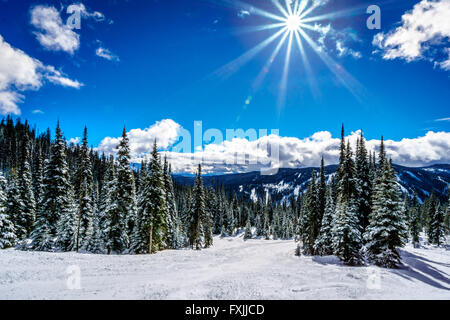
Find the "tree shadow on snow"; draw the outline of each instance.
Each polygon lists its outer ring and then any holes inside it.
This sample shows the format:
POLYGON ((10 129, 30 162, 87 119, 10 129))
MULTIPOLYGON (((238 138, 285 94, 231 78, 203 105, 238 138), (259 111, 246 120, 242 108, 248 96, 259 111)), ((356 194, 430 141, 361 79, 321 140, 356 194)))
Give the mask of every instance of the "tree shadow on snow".
POLYGON ((393 271, 400 276, 409 280, 413 278, 420 281, 437 288, 450 291, 450 288, 442 286, 437 280, 445 283, 446 284, 450 285, 450 279, 449 275, 444 272, 433 267, 430 263, 437 264, 447 267, 450 267, 449 264, 433 261, 411 253, 402 250, 401 253, 403 260, 403 265, 400 266, 399 269, 393 271), (415 271, 417 270, 421 272, 415 271))

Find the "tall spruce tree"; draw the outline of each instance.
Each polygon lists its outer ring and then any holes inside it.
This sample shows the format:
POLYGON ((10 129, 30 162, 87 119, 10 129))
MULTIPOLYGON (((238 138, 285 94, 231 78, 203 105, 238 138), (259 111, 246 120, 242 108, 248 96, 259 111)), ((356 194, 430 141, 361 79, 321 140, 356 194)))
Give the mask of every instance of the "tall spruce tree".
POLYGON ((42 202, 42 198, 43 178, 43 161, 42 152, 40 144, 37 144, 37 150, 34 158, 33 165, 33 189, 35 201, 37 206, 42 202))
POLYGON ((322 221, 321 225, 320 234, 315 243, 315 252, 320 255, 329 255, 333 254, 332 244, 333 238, 333 228, 335 217, 335 206, 334 201, 332 195, 332 185, 328 185, 326 192, 326 201, 325 212, 322 221))
POLYGON ((15 231, 13 221, 11 216, 9 216, 7 208, 7 200, 5 192, 6 188, 7 182, 2 173, 0 171, 0 249, 8 248, 14 246, 16 239, 15 231))
POLYGON ((305 196, 304 203, 304 217, 302 237, 303 247, 303 253, 307 255, 315 255, 315 250, 314 245, 320 231, 320 217, 319 208, 316 175, 316 173, 313 169, 311 180, 307 191, 305 196))
POLYGON ((324 159, 322 155, 319 177, 317 185, 317 195, 318 207, 318 211, 319 229, 322 221, 325 212, 326 200, 326 183, 324 159))
POLYGON ((17 240, 24 239, 27 233, 25 227, 24 229, 25 222, 23 218, 21 210, 24 206, 20 194, 20 189, 16 171, 13 169, 8 177, 8 181, 6 189, 6 214, 11 220, 14 226, 14 230, 15 236, 17 240))
POLYGON ((115 253, 122 253, 127 247, 128 242, 127 227, 127 222, 124 211, 120 210, 119 203, 121 189, 119 188, 117 176, 116 166, 111 155, 105 177, 104 189, 106 188, 102 194, 104 203, 104 210, 103 214, 104 220, 105 249, 108 254, 115 253))
POLYGON ((28 132, 24 134, 24 138, 22 142, 21 153, 21 160, 19 176, 19 187, 21 202, 20 214, 21 216, 17 225, 19 230, 23 230, 24 234, 16 234, 21 239, 28 237, 32 229, 35 219, 36 204, 33 189, 32 173, 31 170, 30 141, 28 132))
POLYGON ((247 219, 245 230, 244 236, 244 240, 251 239, 253 235, 252 234, 251 226, 250 221, 250 219, 247 219))
POLYGON ((444 212, 438 200, 435 197, 433 192, 429 200, 430 204, 428 210, 429 219, 428 234, 428 239, 429 243, 439 246, 444 242, 445 233, 444 220, 444 212))
POLYGON ((194 205, 191 217, 190 216, 189 237, 189 241, 190 247, 199 250, 201 247, 202 236, 201 231, 201 222, 202 218, 205 214, 205 210, 204 195, 202 179, 201 170, 201 165, 199 164, 193 192, 194 196, 194 205))
MULTIPOLYGON (((130 236, 134 228, 134 222, 136 219, 136 197, 134 177, 130 164, 130 152, 129 139, 126 132, 126 128, 123 129, 122 137, 118 146, 117 169, 117 186, 119 190, 117 201, 118 209, 120 213, 121 219, 125 219, 127 236, 130 236)), ((126 244, 128 247, 128 239, 126 244)))
MULTIPOLYGON (((346 147, 344 147, 342 159, 339 165, 339 177, 337 189, 337 194, 335 220, 333 227, 333 248, 334 254, 340 258, 345 264, 352 265, 356 265, 361 264, 362 260, 361 250, 362 244, 362 237, 358 209, 358 204, 356 198, 355 177, 355 166, 352 156, 352 152, 349 142, 346 147)), ((340 144, 345 146, 345 143, 340 144)))
POLYGON ((172 248, 179 248, 182 244, 180 243, 179 228, 179 219, 175 199, 173 183, 171 172, 171 168, 167 161, 167 157, 164 158, 163 175, 164 184, 166 199, 166 203, 168 212, 167 221, 168 246, 172 248))
POLYGON ((362 130, 360 136, 358 139, 355 160, 355 170, 356 198, 358 202, 358 210, 360 223, 363 233, 367 227, 369 223, 369 217, 371 212, 372 190, 372 184, 371 179, 370 166, 367 151, 365 145, 365 140, 362 130))
POLYGON ((42 203, 40 204, 33 230, 31 234, 31 248, 44 251, 51 250, 54 244, 53 241, 57 233, 58 220, 64 215, 68 214, 73 208, 71 196, 71 189, 69 173, 67 161, 66 148, 66 144, 58 121, 55 134, 55 139, 51 145, 50 158, 46 161, 44 174, 42 203))
POLYGON ((417 195, 418 194, 414 193, 412 202, 409 209, 409 230, 411 237, 412 242, 414 247, 418 247, 419 243, 419 237, 421 230, 420 213, 418 200, 417 195))
POLYGON ((406 231, 406 218, 403 214, 400 189, 396 183, 396 176, 393 168, 391 162, 386 160, 384 162, 381 174, 376 180, 373 198, 373 206, 369 225, 364 236, 369 260, 379 266, 391 268, 395 267, 401 262, 401 258, 397 248, 404 246, 405 233, 406 231))
POLYGON ((77 204, 73 201, 74 197, 74 192, 72 186, 69 186, 67 190, 68 194, 67 193, 68 203, 66 207, 65 205, 61 211, 60 218, 57 223, 56 240, 55 247, 59 250, 67 252, 76 249, 77 237, 77 221, 78 223, 77 214, 77 204))
POLYGON ((85 126, 83 134, 83 138, 80 153, 78 172, 78 180, 80 184, 77 189, 79 190, 78 195, 78 210, 77 225, 76 250, 87 250, 93 233, 93 209, 94 203, 92 197, 93 188, 92 165, 89 151, 88 142, 87 129, 85 126))

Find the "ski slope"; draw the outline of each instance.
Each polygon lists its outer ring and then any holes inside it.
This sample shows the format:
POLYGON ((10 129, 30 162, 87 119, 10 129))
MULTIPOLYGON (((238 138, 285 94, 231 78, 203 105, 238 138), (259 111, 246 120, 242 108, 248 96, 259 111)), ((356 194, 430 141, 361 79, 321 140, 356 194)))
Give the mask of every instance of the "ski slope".
POLYGON ((409 246, 402 251, 404 265, 401 269, 392 270, 373 267, 345 267, 334 257, 298 257, 294 255, 296 245, 294 241, 256 240, 244 241, 241 236, 229 238, 215 237, 213 248, 199 251, 183 250, 169 250, 152 255, 132 256, 124 255, 118 256, 66 253, 24 252, 11 249, 0 251, 0 299, 450 299, 450 248, 427 247, 416 249, 409 246), (70 270, 80 270, 79 278, 73 273, 69 274, 70 270), (74 288, 75 279, 79 280, 80 289, 74 288))

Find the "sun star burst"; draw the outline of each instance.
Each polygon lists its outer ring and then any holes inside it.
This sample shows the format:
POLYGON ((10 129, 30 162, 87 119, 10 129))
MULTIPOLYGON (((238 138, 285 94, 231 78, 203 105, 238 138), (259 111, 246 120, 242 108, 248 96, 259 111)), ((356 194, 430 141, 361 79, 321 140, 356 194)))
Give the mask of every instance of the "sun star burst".
POLYGON ((252 85, 252 94, 259 89, 270 68, 286 42, 286 51, 284 57, 283 72, 279 87, 277 107, 280 111, 285 105, 289 71, 291 65, 290 60, 295 56, 293 48, 296 43, 303 67, 306 74, 306 79, 315 98, 320 95, 305 48, 306 44, 310 47, 343 85, 359 100, 366 89, 342 67, 343 66, 333 60, 326 51, 323 43, 317 43, 307 34, 320 32, 320 28, 316 28, 315 24, 319 21, 355 14, 355 8, 339 11, 332 13, 317 15, 311 15, 319 6, 313 0, 270 0, 279 13, 269 12, 249 5, 239 0, 234 0, 236 5, 256 15, 272 20, 272 23, 244 28, 245 32, 259 32, 271 30, 275 30, 273 34, 263 41, 250 49, 239 57, 220 68, 214 74, 221 77, 227 77, 236 72, 245 64, 273 42, 280 38, 273 51, 252 85))

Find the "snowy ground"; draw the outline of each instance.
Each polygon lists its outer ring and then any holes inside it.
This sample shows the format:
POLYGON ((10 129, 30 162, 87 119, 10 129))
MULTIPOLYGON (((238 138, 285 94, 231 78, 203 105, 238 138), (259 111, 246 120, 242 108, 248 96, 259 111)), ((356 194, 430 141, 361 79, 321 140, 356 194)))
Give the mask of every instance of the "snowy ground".
POLYGON ((409 247, 402 251, 404 265, 401 269, 391 270, 372 267, 345 267, 334 257, 294 257, 295 242, 291 241, 242 240, 242 236, 231 238, 214 238, 214 248, 200 251, 180 250, 170 250, 149 256, 114 256, 66 253, 51 253, 23 252, 12 249, 0 251, 0 299, 450 299, 450 248, 427 248, 416 249, 409 247), (68 266, 78 266, 81 273, 81 289, 68 289, 68 266))

